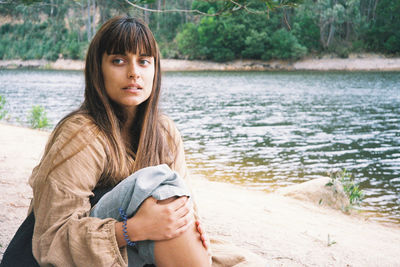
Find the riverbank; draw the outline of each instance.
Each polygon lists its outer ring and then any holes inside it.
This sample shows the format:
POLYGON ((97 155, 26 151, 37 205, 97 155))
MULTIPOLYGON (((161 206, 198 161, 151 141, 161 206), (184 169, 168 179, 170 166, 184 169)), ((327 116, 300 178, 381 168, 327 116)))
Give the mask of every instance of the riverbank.
MULTIPOLYGON (((293 61, 273 60, 269 61, 251 60, 238 60, 222 63, 207 61, 194 60, 162 59, 161 64, 163 71, 275 71, 279 70, 286 71, 400 71, 400 58, 388 58, 382 55, 372 54, 352 54, 347 59, 335 58, 331 56, 325 56, 321 58, 308 58, 297 61, 293 61)), ((43 60, 0 60, 0 69, 33 68, 63 70, 83 70, 84 66, 84 62, 78 60, 60 59, 54 62, 43 60)))
MULTIPOLYGON (((382 224, 370 221, 365 217, 358 215, 347 215, 337 210, 305 200, 301 201, 294 198, 285 197, 282 193, 267 193, 259 191, 251 191, 235 185, 209 181, 195 176, 192 182, 193 188, 204 222, 210 235, 218 237, 250 250, 264 258, 270 266, 399 266, 400 242, 400 225, 382 224)), ((0 124, 0 204, 2 208, 0 212, 0 258, 13 235, 25 217, 32 193, 27 183, 31 170, 39 160, 49 133, 5 124, 0 124)), ((305 191, 294 186, 294 190, 286 189, 284 194, 295 196, 297 191, 303 195, 305 191)))

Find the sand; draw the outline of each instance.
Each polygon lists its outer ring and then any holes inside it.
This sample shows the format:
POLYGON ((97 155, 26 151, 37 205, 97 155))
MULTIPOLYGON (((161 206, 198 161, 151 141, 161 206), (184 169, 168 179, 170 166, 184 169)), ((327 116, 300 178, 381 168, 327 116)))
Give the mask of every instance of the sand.
MULTIPOLYGON (((268 262, 269 266, 400 266, 400 225, 379 224, 359 215, 347 215, 342 212, 314 202, 283 196, 282 192, 269 193, 251 190, 235 185, 209 181, 195 176, 192 182, 195 195, 206 227, 210 236, 217 236, 244 248, 248 249, 261 256, 268 262)), ((25 217, 32 193, 27 183, 31 170, 39 160, 49 133, 4 124, 0 124, 0 206, 0 258, 13 235, 25 217)))
MULTIPOLYGON (((347 58, 343 59, 328 55, 321 58, 305 58, 298 61, 294 61, 272 60, 268 61, 254 60, 237 60, 228 62, 220 63, 209 61, 193 60, 171 59, 161 59, 161 66, 163 71, 265 71, 278 70, 295 71, 299 70, 304 71, 393 71, 400 71, 400 58, 390 58, 383 55, 375 54, 352 54, 347 58)), ((59 59, 54 62, 43 60, 0 60, 0 69, 33 68, 64 70, 83 70, 84 66, 84 62, 79 60, 59 59)))

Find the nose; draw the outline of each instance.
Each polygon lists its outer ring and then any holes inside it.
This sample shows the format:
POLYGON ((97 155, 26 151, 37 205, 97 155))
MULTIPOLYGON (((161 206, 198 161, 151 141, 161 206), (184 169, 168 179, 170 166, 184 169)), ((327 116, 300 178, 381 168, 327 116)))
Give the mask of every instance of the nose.
POLYGON ((138 71, 138 69, 135 63, 134 64, 133 62, 129 64, 128 71, 127 73, 128 79, 137 79, 139 76, 137 69, 138 71))

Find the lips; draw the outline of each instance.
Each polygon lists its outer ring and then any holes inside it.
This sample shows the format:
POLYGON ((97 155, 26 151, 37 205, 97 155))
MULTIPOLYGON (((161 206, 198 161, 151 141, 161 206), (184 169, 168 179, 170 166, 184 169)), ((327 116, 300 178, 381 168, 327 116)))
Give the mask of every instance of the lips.
POLYGON ((130 84, 123 88, 125 90, 141 90, 142 88, 140 85, 135 83, 136 84, 130 84))

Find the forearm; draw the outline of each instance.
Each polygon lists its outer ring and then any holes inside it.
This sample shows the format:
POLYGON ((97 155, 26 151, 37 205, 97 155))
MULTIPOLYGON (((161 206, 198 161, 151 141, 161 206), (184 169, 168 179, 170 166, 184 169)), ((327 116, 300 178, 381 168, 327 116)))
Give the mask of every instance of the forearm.
POLYGON ((47 224, 39 212, 38 219, 35 224, 36 231, 33 236, 32 242, 33 248, 33 254, 40 265, 65 266, 71 266, 72 262, 79 266, 109 266, 117 262, 123 266, 127 263, 120 252, 115 238, 114 223, 112 220, 101 220, 94 218, 83 218, 79 215, 74 214, 66 222, 57 222, 52 226, 47 224), (36 227, 36 225, 46 225, 43 227, 36 227))
MULTIPOLYGON (((127 220, 127 232, 129 239, 133 242, 141 241, 142 240, 146 240, 145 233, 142 233, 144 232, 140 230, 140 222, 134 217, 131 218, 127 220)), ((115 234, 118 245, 120 248, 126 246, 127 244, 126 240, 123 233, 123 222, 116 222, 115 225, 115 234)))
POLYGON ((123 231, 122 222, 116 222, 115 225, 115 234, 119 249, 120 248, 126 246, 127 244, 125 240, 123 235, 123 231))

